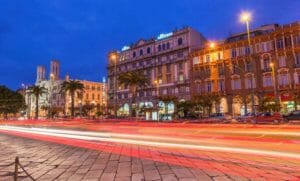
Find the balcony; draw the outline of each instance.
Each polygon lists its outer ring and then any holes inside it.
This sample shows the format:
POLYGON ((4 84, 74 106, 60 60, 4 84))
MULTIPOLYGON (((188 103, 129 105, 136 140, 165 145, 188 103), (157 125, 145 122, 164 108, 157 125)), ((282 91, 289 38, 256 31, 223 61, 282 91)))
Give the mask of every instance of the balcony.
POLYGON ((291 88, 289 84, 284 84, 286 85, 278 85, 278 89, 281 90, 286 90, 291 88))
POLYGON ((295 63, 294 68, 300 68, 300 64, 296 64, 295 63))
POLYGON ((271 67, 267 67, 263 69, 262 68, 262 72, 271 72, 272 70, 272 68, 271 67))

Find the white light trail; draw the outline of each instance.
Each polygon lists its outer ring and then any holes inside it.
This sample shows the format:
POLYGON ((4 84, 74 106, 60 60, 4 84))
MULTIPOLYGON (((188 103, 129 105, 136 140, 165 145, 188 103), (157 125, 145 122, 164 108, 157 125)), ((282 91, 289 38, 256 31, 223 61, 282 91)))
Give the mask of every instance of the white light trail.
POLYGON ((128 139, 118 138, 111 138, 112 134, 108 133, 100 133, 84 131, 55 130, 51 129, 35 128, 26 128, 6 126, 0 126, 0 130, 12 131, 44 135, 66 138, 78 139, 82 140, 97 141, 112 142, 116 143, 131 144, 147 146, 162 147, 172 148, 185 149, 192 149, 199 150, 214 151, 231 152, 247 154, 263 155, 281 157, 286 157, 291 158, 300 159, 300 153, 293 153, 273 151, 263 150, 251 149, 234 147, 216 146, 211 146, 195 144, 185 144, 166 142, 158 142, 152 141, 137 140, 130 136, 128 139))

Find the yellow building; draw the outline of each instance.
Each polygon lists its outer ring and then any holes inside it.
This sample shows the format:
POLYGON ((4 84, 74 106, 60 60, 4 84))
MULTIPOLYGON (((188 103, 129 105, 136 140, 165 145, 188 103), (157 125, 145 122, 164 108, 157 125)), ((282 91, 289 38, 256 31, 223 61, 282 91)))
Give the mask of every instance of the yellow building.
MULTIPOLYGON (((106 93, 106 83, 104 82, 96 82, 84 80, 76 80, 81 82, 84 86, 84 91, 82 92, 77 92, 75 95, 75 101, 74 99, 75 107, 75 114, 78 116, 99 116, 105 113, 106 111, 107 100, 106 93)), ((66 114, 70 116, 71 110, 70 111, 71 106, 71 98, 69 94, 67 94, 66 97, 66 114)))

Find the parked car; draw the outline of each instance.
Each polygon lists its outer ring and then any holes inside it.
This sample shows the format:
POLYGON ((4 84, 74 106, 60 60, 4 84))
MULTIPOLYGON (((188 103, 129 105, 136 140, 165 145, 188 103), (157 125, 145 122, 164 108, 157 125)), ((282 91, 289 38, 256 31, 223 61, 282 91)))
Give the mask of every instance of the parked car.
POLYGON ((238 116, 237 121, 240 123, 252 123, 255 116, 254 114, 250 113, 247 114, 239 117, 238 116))
POLYGON ((267 112, 259 114, 253 118, 252 122, 253 124, 260 123, 270 123, 277 124, 282 123, 286 121, 282 116, 280 113, 276 112, 273 113, 267 112))
POLYGON ((223 114, 225 113, 214 113, 209 116, 211 117, 205 118, 204 117, 204 122, 211 123, 230 123, 231 120, 227 119, 227 117, 223 114))
POLYGON ((288 121, 300 121, 300 110, 296 111, 294 111, 285 116, 284 115, 284 119, 286 119, 288 121))

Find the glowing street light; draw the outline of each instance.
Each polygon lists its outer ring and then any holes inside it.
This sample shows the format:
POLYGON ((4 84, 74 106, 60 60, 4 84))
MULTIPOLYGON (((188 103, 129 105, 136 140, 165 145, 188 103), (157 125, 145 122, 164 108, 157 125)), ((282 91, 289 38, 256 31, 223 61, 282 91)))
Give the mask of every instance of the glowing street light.
POLYGON ((116 105, 116 96, 117 98, 116 93, 116 75, 117 67, 116 69, 117 59, 117 53, 112 53, 109 57, 112 62, 113 60, 114 64, 114 114, 115 118, 117 114, 116 105))
MULTIPOLYGON (((249 22, 251 21, 252 17, 251 13, 246 11, 242 12, 240 16, 240 20, 241 22, 246 24, 247 34, 248 45, 249 49, 250 58, 251 60, 251 48, 250 33, 249 22)), ((251 87, 252 91, 251 95, 252 113, 254 110, 254 101, 253 88, 254 74, 252 74, 251 87)), ((245 105, 245 113, 247 113, 247 102, 245 105)), ((252 64, 253 66, 253 63, 254 62, 250 61, 252 64)))
POLYGON ((211 48, 215 48, 215 43, 214 42, 210 42, 209 47, 211 48))

